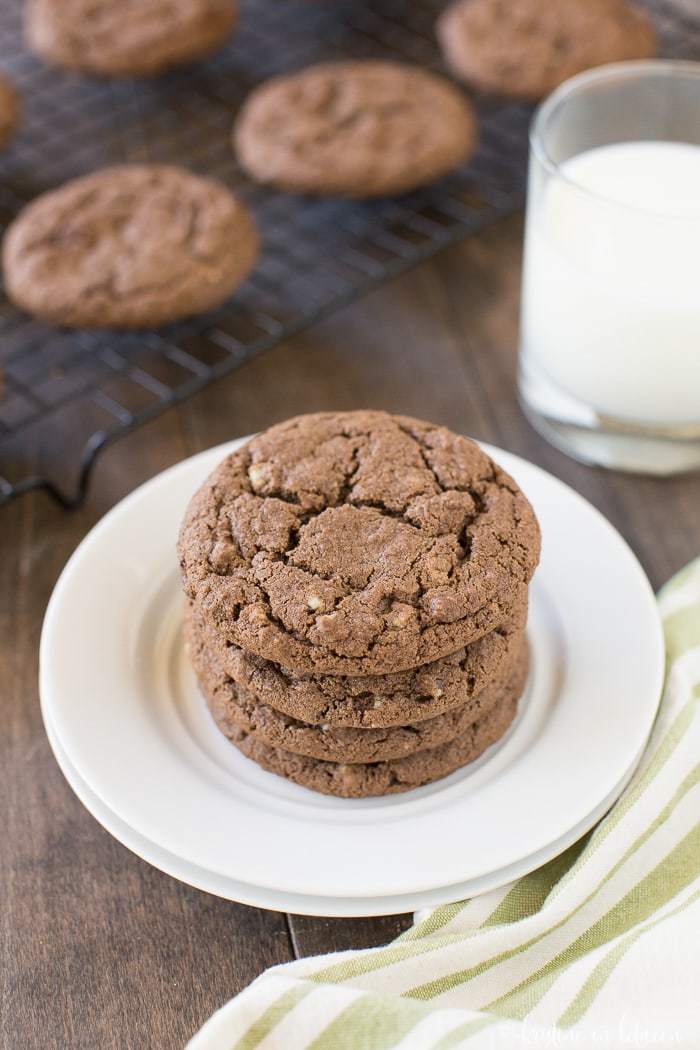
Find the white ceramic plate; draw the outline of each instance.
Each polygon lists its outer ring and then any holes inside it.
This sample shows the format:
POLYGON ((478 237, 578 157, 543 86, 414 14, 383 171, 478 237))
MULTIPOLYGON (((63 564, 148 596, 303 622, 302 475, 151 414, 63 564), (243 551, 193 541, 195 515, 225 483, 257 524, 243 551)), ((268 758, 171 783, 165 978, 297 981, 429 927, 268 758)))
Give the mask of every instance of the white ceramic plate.
POLYGON ((400 796, 355 801, 326 798, 267 773, 242 756, 216 731, 184 660, 181 641, 181 610, 174 547, 178 526, 190 494, 234 443, 196 456, 159 475, 115 507, 88 535, 66 566, 48 606, 41 643, 41 688, 43 707, 69 760, 91 791, 119 820, 160 849, 211 874, 283 894, 335 898, 371 898, 414 894, 484 878, 541 852, 586 820, 623 780, 647 738, 659 698, 663 671, 663 643, 654 597, 639 564, 620 536, 586 501, 545 472, 499 449, 486 449, 517 479, 535 506, 543 531, 543 557, 532 587, 530 635, 533 669, 519 717, 507 736, 476 763, 439 782, 400 796))
POLYGON ((91 791, 71 764, 54 733, 50 720, 45 718, 47 735, 58 764, 76 795, 100 824, 121 843, 137 855, 163 872, 191 886, 223 898, 252 906, 304 915, 338 917, 379 916, 421 911, 443 904, 463 900, 502 886, 528 873, 558 855, 588 831, 607 811, 631 778, 637 763, 637 758, 623 780, 603 802, 583 822, 545 849, 506 868, 469 882, 406 895, 351 898, 308 896, 286 893, 253 886, 209 872, 168 853, 135 832, 107 808, 91 791))

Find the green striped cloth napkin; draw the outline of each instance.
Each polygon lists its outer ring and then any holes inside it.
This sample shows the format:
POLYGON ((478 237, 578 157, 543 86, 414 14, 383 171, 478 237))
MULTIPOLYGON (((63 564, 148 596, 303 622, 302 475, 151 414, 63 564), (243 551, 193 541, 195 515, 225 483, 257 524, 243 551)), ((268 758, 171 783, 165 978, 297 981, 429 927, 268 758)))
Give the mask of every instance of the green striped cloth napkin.
POLYGON ((503 888, 474 899, 435 909, 387 947, 305 959, 271 969, 215 1014, 189 1044, 191 1050, 445 1050, 533 1046, 700 1047, 700 599, 700 558, 675 577, 658 598, 665 628, 668 668, 665 692, 649 745, 633 780, 609 814, 584 840, 539 870, 503 888))

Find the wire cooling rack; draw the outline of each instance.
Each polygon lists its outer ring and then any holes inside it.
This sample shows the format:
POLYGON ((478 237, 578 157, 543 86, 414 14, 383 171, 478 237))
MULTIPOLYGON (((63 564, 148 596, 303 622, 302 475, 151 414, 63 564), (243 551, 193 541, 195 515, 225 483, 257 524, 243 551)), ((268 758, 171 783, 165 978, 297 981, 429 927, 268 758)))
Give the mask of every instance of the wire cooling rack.
MULTIPOLYGON (((0 67, 11 76, 23 98, 22 130, 0 160, 0 225, 5 226, 34 195, 101 166, 126 161, 180 163, 197 172, 216 176, 237 191, 253 210, 263 236, 263 256, 247 283, 221 309, 166 329, 133 333, 52 330, 24 316, 0 296, 0 367, 4 376, 0 400, 0 502, 41 487, 67 508, 80 504, 96 459, 102 448, 281 341, 443 248, 515 209, 523 200, 529 107, 479 98, 480 146, 470 165, 424 190, 398 198, 371 202, 313 201, 255 187, 237 168, 229 142, 234 113, 249 90, 262 79, 323 59, 354 57, 403 59, 438 70, 442 67, 432 31, 441 0, 244 0, 240 27, 225 50, 205 63, 149 81, 99 81, 49 69, 23 48, 19 0, 0 0, 0 67)), ((692 0, 649 0, 668 54, 700 58, 700 20, 691 20, 692 0)))

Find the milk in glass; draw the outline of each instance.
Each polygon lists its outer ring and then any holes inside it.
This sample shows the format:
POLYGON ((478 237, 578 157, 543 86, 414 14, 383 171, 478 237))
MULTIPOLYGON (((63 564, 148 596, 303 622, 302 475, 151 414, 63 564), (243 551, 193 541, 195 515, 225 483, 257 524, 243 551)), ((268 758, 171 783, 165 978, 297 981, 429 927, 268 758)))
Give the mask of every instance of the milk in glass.
POLYGON ((680 424, 700 420, 700 146, 668 141, 626 141, 589 149, 564 161, 536 194, 531 191, 526 239, 521 339, 526 366, 546 378, 558 390, 588 405, 600 415, 649 424, 680 424))

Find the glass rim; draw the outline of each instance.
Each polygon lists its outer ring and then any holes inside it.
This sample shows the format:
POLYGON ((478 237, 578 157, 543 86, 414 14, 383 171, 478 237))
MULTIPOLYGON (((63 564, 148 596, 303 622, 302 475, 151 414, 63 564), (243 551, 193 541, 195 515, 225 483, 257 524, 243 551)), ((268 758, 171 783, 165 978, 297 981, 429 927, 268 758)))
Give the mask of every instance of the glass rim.
POLYGON ((545 141, 546 126, 555 113, 573 97, 594 84, 626 79, 643 74, 650 78, 659 77, 683 76, 700 82, 700 61, 677 59, 641 59, 606 64, 582 72, 573 76, 560 85, 539 104, 531 122, 529 134, 529 146, 531 154, 550 176, 556 176, 581 195, 593 201, 640 214, 651 216, 655 215, 669 221, 676 220, 700 219, 700 212, 673 213, 662 212, 625 202, 588 188, 564 172, 561 163, 555 160, 548 151, 545 141))

